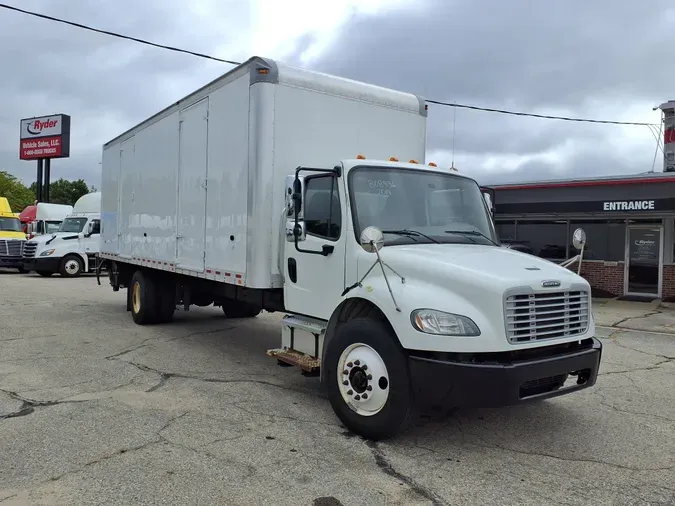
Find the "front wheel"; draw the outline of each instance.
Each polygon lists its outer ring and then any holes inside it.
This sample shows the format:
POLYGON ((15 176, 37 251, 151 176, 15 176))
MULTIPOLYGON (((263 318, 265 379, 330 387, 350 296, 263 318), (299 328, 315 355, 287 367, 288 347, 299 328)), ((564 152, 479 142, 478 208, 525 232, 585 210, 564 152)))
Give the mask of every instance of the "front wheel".
POLYGON ((365 318, 357 318, 340 325, 327 345, 324 363, 329 399, 335 413, 345 426, 360 436, 373 440, 388 439, 405 430, 411 421, 414 408, 414 400, 406 356, 399 344, 396 335, 383 321, 365 318))
POLYGON ((22 267, 18 267, 17 269, 20 274, 24 274, 30 272, 22 267))
POLYGON ((71 278, 75 277, 79 277, 82 273, 84 268, 84 262, 79 256, 70 254, 64 257, 61 262, 59 272, 61 276, 71 278))

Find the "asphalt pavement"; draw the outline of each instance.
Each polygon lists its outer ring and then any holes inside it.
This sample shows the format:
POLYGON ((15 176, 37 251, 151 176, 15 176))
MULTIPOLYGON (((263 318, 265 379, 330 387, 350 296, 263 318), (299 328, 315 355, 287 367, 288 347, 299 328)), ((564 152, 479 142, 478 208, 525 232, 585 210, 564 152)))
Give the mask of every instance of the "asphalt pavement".
POLYGON ((99 287, 93 277, 70 279, 0 272, 0 502, 3 506, 28 504, 295 505, 331 506, 348 505, 640 505, 675 504, 675 310, 663 308, 636 309, 602 321, 598 334, 605 346, 601 374, 594 388, 537 404, 492 410, 463 410, 422 418, 411 430, 391 441, 374 444, 353 436, 339 422, 319 388, 318 378, 304 378, 296 368, 280 368, 264 351, 279 345, 279 314, 265 314, 248 321, 228 320, 217 307, 177 312, 174 324, 138 327, 125 310, 125 291, 113 293, 105 279, 99 287), (646 327, 647 317, 658 321, 646 327))

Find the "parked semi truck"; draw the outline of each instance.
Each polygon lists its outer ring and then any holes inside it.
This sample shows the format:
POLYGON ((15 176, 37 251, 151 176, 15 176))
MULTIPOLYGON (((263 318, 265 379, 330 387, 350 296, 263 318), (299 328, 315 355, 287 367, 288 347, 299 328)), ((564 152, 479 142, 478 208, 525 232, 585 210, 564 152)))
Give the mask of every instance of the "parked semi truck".
POLYGON ((82 196, 76 202, 71 213, 66 216, 61 223, 57 232, 47 235, 38 236, 28 241, 24 249, 23 260, 23 268, 27 271, 34 271, 46 278, 58 272, 62 277, 76 277, 84 273, 93 273, 96 269, 96 261, 100 245, 100 220, 101 192, 93 192, 82 196))
POLYGON ((489 206, 475 180, 425 161, 427 107, 424 100, 414 95, 280 64, 256 56, 102 146, 101 255, 113 290, 127 289, 127 309, 138 325, 171 321, 176 307, 217 305, 230 318, 253 318, 263 311, 282 312, 280 346, 266 352, 281 365, 297 366, 307 375, 319 375, 336 415, 351 431, 371 439, 391 438, 405 428, 417 406, 430 402, 457 405, 499 406, 543 399, 594 386, 602 349, 594 334, 589 283, 576 274, 553 263, 499 246, 489 206))
POLYGON ((13 212, 7 198, 5 197, 0 197, 0 268, 15 268, 22 273, 24 272, 22 260, 22 255, 26 237, 17 214, 13 212))
POLYGON ((29 240, 36 236, 57 233, 63 220, 73 212, 73 206, 58 204, 40 202, 36 204, 28 206, 20 213, 19 217, 29 240))

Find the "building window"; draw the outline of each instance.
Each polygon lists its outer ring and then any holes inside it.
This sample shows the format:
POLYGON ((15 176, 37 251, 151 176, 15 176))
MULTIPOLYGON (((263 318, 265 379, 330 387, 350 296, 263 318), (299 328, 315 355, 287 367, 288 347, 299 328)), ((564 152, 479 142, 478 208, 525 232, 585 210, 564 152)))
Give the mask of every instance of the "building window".
POLYGON ((563 261, 568 258, 568 251, 567 247, 568 241, 568 229, 566 220, 546 221, 524 221, 518 220, 516 232, 516 241, 527 245, 532 249, 533 254, 542 258, 554 261, 563 261))
MULTIPOLYGON (((625 257, 625 243, 626 225, 624 220, 585 220, 583 221, 571 221, 569 226, 570 242, 575 228, 582 228, 586 231, 587 241, 584 251, 584 260, 624 261, 625 257)), ((574 246, 570 243, 570 252, 574 246)))
POLYGON ((341 230, 341 211, 338 190, 338 186, 335 178, 331 176, 315 176, 310 178, 305 179, 305 202, 304 219, 307 234, 333 240, 339 239, 341 230))
POLYGON ((510 220, 508 221, 497 221, 495 224, 499 240, 505 242, 515 241, 516 237, 516 226, 514 220, 510 220))

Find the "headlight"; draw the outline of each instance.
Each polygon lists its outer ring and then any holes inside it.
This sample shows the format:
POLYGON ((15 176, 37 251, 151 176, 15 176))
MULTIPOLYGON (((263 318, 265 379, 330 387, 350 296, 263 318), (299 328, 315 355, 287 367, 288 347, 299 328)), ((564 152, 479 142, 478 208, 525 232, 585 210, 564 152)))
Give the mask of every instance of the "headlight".
POLYGON ((48 256, 54 253, 55 249, 48 249, 50 250, 46 250, 39 254, 41 255, 38 255, 42 257, 44 256, 48 256))
POLYGON ((461 315, 447 313, 430 309, 419 309, 411 313, 411 321, 413 326, 418 330, 425 333, 440 335, 459 336, 480 336, 480 331, 476 324, 469 318, 461 315))

